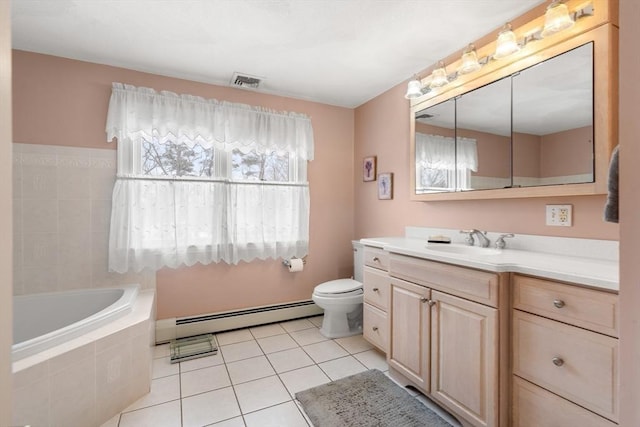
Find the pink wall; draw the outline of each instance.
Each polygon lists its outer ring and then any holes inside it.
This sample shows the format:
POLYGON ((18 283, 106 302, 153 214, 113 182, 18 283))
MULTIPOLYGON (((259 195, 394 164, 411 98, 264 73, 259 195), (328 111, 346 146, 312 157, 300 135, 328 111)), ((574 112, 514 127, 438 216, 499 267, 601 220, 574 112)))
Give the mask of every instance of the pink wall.
POLYGON ((532 234, 618 240, 618 225, 606 223, 601 219, 606 196, 595 196, 468 201, 413 202, 409 200, 409 102, 404 98, 405 84, 400 84, 357 108, 355 112, 355 160, 358 165, 366 155, 377 155, 379 172, 394 172, 394 199, 390 201, 377 199, 375 182, 363 182, 358 172, 354 177, 355 191, 355 237, 394 235, 402 235, 406 225, 442 227, 459 229, 466 228, 477 228, 485 230, 532 234), (552 227, 544 225, 545 205, 550 204, 572 204, 574 208, 574 227, 552 227))
POLYGON ((550 177, 591 173, 593 169, 593 126, 584 127, 546 135, 541 138, 541 177, 550 177))
POLYGON ((514 160, 513 171, 514 176, 519 177, 540 177, 540 138, 536 135, 521 133, 514 133, 513 137, 514 141, 513 147, 514 151, 513 156, 514 160))
POLYGON ((640 169, 637 164, 640 157, 640 122, 637 117, 640 103, 640 87, 637 82, 637 78, 640 73, 640 59, 637 44, 640 39, 640 3, 636 0, 620 0, 620 95, 619 99, 620 179, 620 321, 621 328, 620 339, 620 426, 640 426, 640 406, 638 400, 640 393, 640 264, 637 259, 640 252, 640 187, 640 169))
POLYGON ((115 81, 194 95, 307 114, 312 117, 315 142, 315 159, 308 166, 311 198, 309 258, 304 272, 294 274, 288 273, 280 261, 273 260, 232 266, 217 264, 172 270, 167 269, 157 272, 157 288, 158 318, 192 315, 258 305, 309 299, 314 286, 323 281, 350 276, 352 272, 352 249, 354 205, 351 181, 354 173, 353 142, 354 110, 304 101, 160 76, 124 69, 19 51, 13 51, 14 125, 14 142, 114 149, 116 144, 106 143, 105 124, 111 83, 115 81))

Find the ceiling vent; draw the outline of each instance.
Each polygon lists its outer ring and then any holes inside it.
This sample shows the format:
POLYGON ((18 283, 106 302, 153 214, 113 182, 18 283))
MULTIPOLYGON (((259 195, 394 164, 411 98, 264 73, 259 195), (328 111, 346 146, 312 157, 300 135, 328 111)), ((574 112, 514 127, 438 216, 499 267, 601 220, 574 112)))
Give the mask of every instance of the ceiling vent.
POLYGON ((262 80, 260 77, 255 76, 251 76, 247 74, 242 74, 235 72, 230 82, 231 86, 244 88, 257 89, 259 86, 262 80))

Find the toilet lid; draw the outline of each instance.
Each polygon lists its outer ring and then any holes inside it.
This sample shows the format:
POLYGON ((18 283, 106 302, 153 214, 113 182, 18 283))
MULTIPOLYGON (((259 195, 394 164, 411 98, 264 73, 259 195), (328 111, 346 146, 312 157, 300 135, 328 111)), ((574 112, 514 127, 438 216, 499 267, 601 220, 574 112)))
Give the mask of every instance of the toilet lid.
POLYGON ((362 288, 362 283, 359 282, 352 279, 336 279, 338 280, 329 281, 316 286, 315 293, 320 294, 339 294, 352 292, 358 290, 362 288))

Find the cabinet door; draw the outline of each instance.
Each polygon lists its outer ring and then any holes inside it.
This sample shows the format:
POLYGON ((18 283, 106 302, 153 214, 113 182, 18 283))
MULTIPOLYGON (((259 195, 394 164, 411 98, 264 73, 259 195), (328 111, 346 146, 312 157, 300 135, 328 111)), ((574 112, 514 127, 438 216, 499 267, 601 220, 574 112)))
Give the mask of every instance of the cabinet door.
POLYGON ((429 378, 430 348, 429 344, 430 314, 429 300, 430 290, 424 287, 399 280, 393 278, 391 282, 389 323, 391 332, 388 353, 388 364, 397 370, 425 392, 429 392, 429 378))
POLYGON ((438 400, 477 426, 498 426, 498 420, 498 313, 497 309, 438 292, 432 290, 432 300, 436 302, 432 308, 431 347, 432 362, 431 395, 438 400))

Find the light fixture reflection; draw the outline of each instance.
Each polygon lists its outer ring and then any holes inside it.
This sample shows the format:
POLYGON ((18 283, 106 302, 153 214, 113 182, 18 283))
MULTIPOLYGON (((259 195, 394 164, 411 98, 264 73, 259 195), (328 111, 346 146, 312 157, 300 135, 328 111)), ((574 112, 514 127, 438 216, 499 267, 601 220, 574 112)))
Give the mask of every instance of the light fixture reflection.
POLYGON ((436 69, 434 69, 431 75, 432 77, 429 87, 434 88, 441 87, 449 83, 446 72, 445 65, 443 61, 439 61, 436 69))
POLYGON ((477 55, 474 44, 470 44, 463 53, 461 59, 461 65, 458 70, 458 73, 463 74, 467 74, 479 70, 481 67, 480 63, 478 62, 477 55))
POLYGON ((407 93, 406 91, 405 98, 408 99, 414 99, 419 97, 423 95, 422 89, 422 85, 420 81, 417 76, 414 76, 414 78, 408 82, 407 93))
POLYGON ((492 58, 499 59, 504 58, 520 50, 520 47, 517 42, 516 37, 511 28, 510 23, 507 23, 502 29, 499 34, 496 45, 496 50, 492 58))
POLYGON ((547 37, 569 28, 574 25, 574 21, 570 15, 566 4, 559 0, 554 0, 547 8, 545 14, 545 23, 541 35, 543 37, 547 37))

